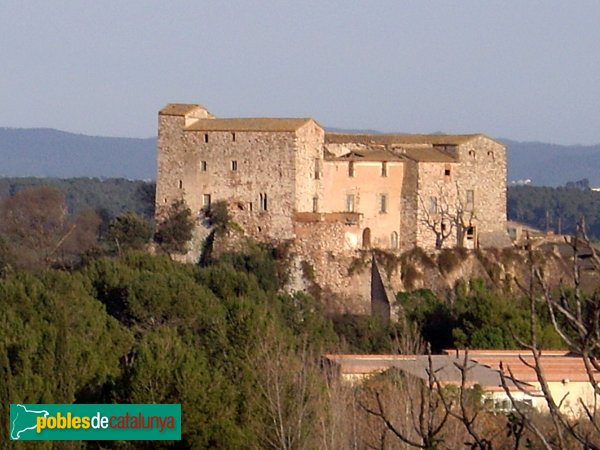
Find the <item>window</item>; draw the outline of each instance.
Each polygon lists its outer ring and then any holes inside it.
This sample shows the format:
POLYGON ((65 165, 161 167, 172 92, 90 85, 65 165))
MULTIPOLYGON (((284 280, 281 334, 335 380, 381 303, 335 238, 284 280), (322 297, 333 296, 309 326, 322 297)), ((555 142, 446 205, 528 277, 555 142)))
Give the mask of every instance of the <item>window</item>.
POLYGON ((316 179, 320 179, 320 160, 319 158, 315 158, 314 163, 314 178, 316 179))
POLYGON ((436 213, 438 212, 437 197, 432 196, 432 197, 429 198, 428 212, 431 213, 436 213))
POLYGON ((444 171, 444 175, 445 177, 449 177, 451 174, 451 168, 449 164, 446 164, 444 171))
POLYGON ((236 160, 232 160, 231 163, 231 170, 233 171, 237 171, 238 165, 236 160))
POLYGON ((379 212, 383 214, 383 213, 387 213, 387 194, 380 194, 379 197, 379 212))
POLYGON ((346 211, 349 212, 354 212, 355 206, 354 196, 353 194, 350 194, 346 195, 346 211))
POLYGON ((182 189, 183 188, 183 184, 182 180, 179 180, 178 185, 179 189, 182 189))
POLYGON ((397 249, 399 245, 398 238, 398 233, 395 231, 391 233, 390 241, 390 245, 392 249, 397 249))
POLYGON ((472 190, 467 190, 466 193, 466 200, 465 209, 468 211, 473 211, 474 207, 474 191, 472 190))
POLYGON ((475 232, 475 227, 471 226, 466 228, 466 236, 467 240, 474 240, 475 232))
POLYGON ((313 197, 312 202, 312 208, 314 213, 318 212, 318 197, 313 197))
POLYGON ((468 153, 471 158, 474 159, 475 159, 475 151, 471 150, 468 153))
POLYGON ((210 208, 211 204, 211 195, 209 194, 203 194, 203 207, 207 209, 210 208))
POLYGON ((268 209, 268 203, 267 194, 265 193, 260 193, 259 197, 260 205, 260 209, 263 211, 267 211, 268 209))
POLYGON ((204 142, 207 143, 209 142, 209 138, 208 134, 204 134, 204 142))
POLYGON ((387 162, 383 161, 381 167, 381 176, 383 177, 387 177, 388 173, 387 168, 387 162))
POLYGON ((207 171, 207 161, 201 161, 201 171, 207 171))
POLYGON ((231 133, 232 141, 235 142, 236 140, 236 133, 232 132, 234 133, 231 133))
POLYGON ((487 153, 489 157, 491 157, 492 160, 495 160, 494 156, 494 152, 492 151, 488 151, 487 153))
POLYGON ((355 172, 354 167, 354 161, 350 161, 349 163, 348 170, 348 176, 350 177, 354 177, 355 172))

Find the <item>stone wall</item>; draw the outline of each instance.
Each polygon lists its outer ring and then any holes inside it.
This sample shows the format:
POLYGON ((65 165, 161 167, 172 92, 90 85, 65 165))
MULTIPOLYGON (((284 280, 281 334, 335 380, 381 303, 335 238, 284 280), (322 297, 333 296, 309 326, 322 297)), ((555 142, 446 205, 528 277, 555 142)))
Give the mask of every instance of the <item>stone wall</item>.
POLYGON ((371 310, 370 298, 371 282, 370 262, 365 260, 365 264, 355 265, 355 269, 351 270, 354 261, 361 256, 359 251, 349 249, 346 241, 347 235, 360 233, 359 225, 347 225, 340 221, 331 222, 327 221, 310 222, 295 221, 296 238, 291 248, 292 260, 292 268, 297 273, 291 275, 297 284, 290 289, 305 290, 318 295, 329 312, 339 313, 370 314, 371 310), (300 282, 300 278, 304 278, 304 286, 300 282))
MULTIPOLYGON (((293 235, 292 217, 296 207, 296 157, 299 139, 295 132, 197 131, 184 130, 184 117, 161 116, 159 118, 159 145, 157 189, 157 211, 163 211, 175 200, 184 199, 198 221, 200 236, 204 209, 210 204, 223 199, 228 203, 236 221, 244 225, 248 234, 260 238, 263 233, 266 240, 291 239, 293 235)), ((302 144, 306 148, 306 139, 303 135, 302 144)), ((318 131, 312 130, 318 137, 318 131)))
POLYGON ((297 144, 295 156, 296 175, 295 195, 295 211, 302 212, 313 212, 313 198, 317 199, 316 209, 320 211, 324 196, 322 184, 322 179, 323 153, 322 148, 324 137, 324 131, 315 121, 311 121, 297 130, 297 144), (317 168, 318 174, 315 173, 317 168))
POLYGON ((504 146, 497 142, 484 136, 480 136, 458 147, 457 154, 460 164, 457 171, 457 183, 459 187, 461 198, 465 200, 466 190, 472 190, 474 194, 474 214, 477 224, 477 233, 481 240, 487 234, 495 233, 506 236, 506 182, 507 170, 506 151, 504 146))
POLYGON ((458 203, 456 182, 457 176, 457 164, 453 163, 433 162, 418 162, 417 167, 417 210, 416 225, 417 229, 415 245, 425 249, 436 249, 436 234, 431 227, 435 227, 440 233, 442 225, 447 229, 443 232, 450 235, 443 241, 443 247, 455 247, 457 243, 456 224, 455 225, 458 203), (437 208, 435 212, 431 207, 432 198, 436 200, 437 208), (446 175, 448 169, 450 174, 446 175))

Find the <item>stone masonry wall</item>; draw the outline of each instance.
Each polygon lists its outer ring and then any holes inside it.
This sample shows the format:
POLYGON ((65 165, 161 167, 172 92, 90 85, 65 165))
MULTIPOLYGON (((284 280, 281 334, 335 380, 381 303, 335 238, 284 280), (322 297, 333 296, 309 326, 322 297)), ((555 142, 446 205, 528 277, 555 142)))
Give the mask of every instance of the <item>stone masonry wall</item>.
POLYGON ((355 270, 349 270, 356 259, 361 257, 361 252, 356 250, 350 250, 346 243, 346 233, 355 234, 360 232, 360 227, 356 225, 347 225, 341 222, 295 222, 295 230, 297 238, 294 242, 292 247, 294 279, 304 278, 305 286, 297 283, 291 288, 299 290, 303 288, 310 292, 316 289, 326 308, 330 312, 339 313, 370 314, 371 307, 370 300, 371 278, 370 261, 366 259, 365 264, 355 265, 355 270))
POLYGON ((322 185, 323 150, 324 131, 315 121, 311 121, 297 130, 297 144, 295 156, 296 172, 295 199, 295 212, 313 212, 313 198, 317 198, 317 210, 320 210, 324 195, 322 185), (317 168, 319 173, 315 174, 317 168))
POLYGON ((436 249, 436 233, 429 227, 439 222, 438 231, 442 220, 451 234, 443 243, 443 247, 455 247, 457 243, 456 229, 452 223, 456 217, 457 206, 456 169, 457 164, 438 162, 418 162, 417 209, 416 224, 417 228, 416 241, 416 246, 426 249, 436 249), (434 213, 430 208, 431 198, 435 198, 437 203, 438 211, 434 213), (445 175, 446 169, 450 170, 450 176, 445 175))
POLYGON ((506 181, 507 171, 506 150, 502 145, 488 138, 481 136, 458 147, 458 156, 460 163, 457 173, 457 182, 461 191, 461 195, 465 195, 466 190, 474 190, 474 206, 478 224, 478 233, 495 232, 506 232, 506 181))

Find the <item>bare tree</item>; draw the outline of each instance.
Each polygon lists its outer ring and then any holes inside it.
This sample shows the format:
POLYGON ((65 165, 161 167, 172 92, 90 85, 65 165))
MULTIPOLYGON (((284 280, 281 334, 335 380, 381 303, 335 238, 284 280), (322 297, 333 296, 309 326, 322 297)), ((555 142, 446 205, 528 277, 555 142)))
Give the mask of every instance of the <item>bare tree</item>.
POLYGON ((584 293, 581 280, 582 272, 581 255, 586 253, 590 271, 600 275, 600 259, 594 246, 586 235, 584 224, 582 220, 578 226, 578 233, 570 241, 573 261, 572 266, 572 287, 567 287, 563 282, 558 289, 552 289, 539 262, 534 257, 533 250, 529 250, 530 271, 528 287, 519 286, 528 295, 530 308, 529 315, 530 320, 528 340, 520 339, 520 345, 531 353, 531 360, 520 357, 522 363, 534 371, 539 387, 539 393, 530 393, 531 389, 520 383, 516 385, 521 391, 542 397, 547 405, 552 427, 552 437, 533 420, 529 417, 508 387, 507 376, 514 377, 511 367, 501 365, 503 387, 522 423, 533 432, 545 449, 570 449, 577 445, 584 449, 600 449, 600 428, 597 403, 600 392, 598 377, 600 370, 600 298, 597 293, 584 293), (546 307, 556 331, 571 351, 582 359, 590 386, 594 394, 594 399, 591 405, 586 403, 582 398, 578 399, 581 417, 574 418, 564 413, 563 406, 566 396, 560 399, 554 398, 549 385, 543 362, 537 334, 537 323, 541 307, 546 307))
POLYGON ((321 376, 314 359, 305 341, 300 348, 295 348, 292 342, 288 342, 287 336, 270 328, 258 344, 256 353, 249 356, 249 362, 254 368, 258 393, 257 403, 254 409, 257 413, 256 432, 264 448, 290 450, 299 450, 313 448, 311 444, 316 438, 313 434, 316 424, 318 398, 317 393, 321 376))
POLYGON ((428 204, 420 193, 418 199, 421 211, 420 218, 420 223, 429 229, 435 235, 435 246, 439 249, 443 247, 447 239, 455 235, 457 240, 457 246, 463 247, 465 237, 469 229, 473 227, 475 218, 475 211, 473 203, 466 198, 468 190, 464 192, 465 199, 458 183, 455 183, 450 190, 446 184, 438 186, 437 196, 429 197, 428 204))
POLYGON ((384 425, 377 447, 371 443, 370 448, 385 449, 388 431, 395 438, 413 448, 433 450, 439 448, 439 444, 443 441, 442 435, 446 424, 450 416, 448 409, 444 405, 441 391, 436 388, 436 377, 430 352, 429 351, 427 374, 427 380, 422 382, 404 374, 397 373, 398 381, 397 389, 405 389, 404 399, 406 403, 405 419, 402 423, 398 414, 391 414, 387 409, 380 390, 376 388, 371 389, 369 402, 363 400, 360 405, 367 413, 381 420, 384 425))

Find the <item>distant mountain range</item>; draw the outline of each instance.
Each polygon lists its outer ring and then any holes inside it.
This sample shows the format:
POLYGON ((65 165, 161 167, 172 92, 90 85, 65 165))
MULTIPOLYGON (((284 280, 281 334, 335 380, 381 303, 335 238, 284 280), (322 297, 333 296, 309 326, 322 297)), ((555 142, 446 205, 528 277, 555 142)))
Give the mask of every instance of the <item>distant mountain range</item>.
MULTIPOLYGON (((0 176, 12 177, 24 176, 68 178, 75 177, 94 177, 140 179, 154 179, 156 172, 156 139, 98 137, 76 134, 50 129, 0 128, 0 176)), ((519 142, 506 139, 499 139, 508 146, 508 182, 529 179, 533 185, 557 186, 585 178, 589 179, 591 186, 600 186, 600 144, 591 146, 566 146, 534 142, 519 142)))
POLYGON ((156 138, 145 139, 127 138, 97 137, 76 134, 50 129, 34 129, 0 128, 0 176, 26 176, 68 178, 75 177, 97 177, 139 179, 154 179, 156 175, 156 138))

